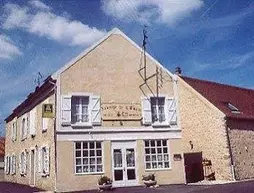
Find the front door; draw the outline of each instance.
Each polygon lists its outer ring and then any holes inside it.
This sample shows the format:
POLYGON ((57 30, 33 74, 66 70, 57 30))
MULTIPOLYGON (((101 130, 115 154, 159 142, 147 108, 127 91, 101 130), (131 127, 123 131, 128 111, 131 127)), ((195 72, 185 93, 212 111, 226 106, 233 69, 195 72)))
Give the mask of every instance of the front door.
POLYGON ((136 142, 112 142, 112 156, 113 182, 113 187, 130 186, 134 186, 138 184, 137 175, 136 153, 136 142))

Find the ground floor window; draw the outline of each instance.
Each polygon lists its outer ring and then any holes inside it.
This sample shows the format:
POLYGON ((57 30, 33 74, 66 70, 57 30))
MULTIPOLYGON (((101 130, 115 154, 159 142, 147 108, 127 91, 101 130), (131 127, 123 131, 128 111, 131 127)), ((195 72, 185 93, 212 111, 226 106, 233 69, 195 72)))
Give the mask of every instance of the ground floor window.
POLYGON ((169 153, 167 142, 167 140, 145 140, 145 161, 146 169, 157 169, 170 168, 169 153))
POLYGON ((102 155, 102 143, 100 142, 96 142, 92 141, 94 142, 75 142, 75 173, 79 173, 77 174, 84 173, 98 173, 103 172, 102 155))

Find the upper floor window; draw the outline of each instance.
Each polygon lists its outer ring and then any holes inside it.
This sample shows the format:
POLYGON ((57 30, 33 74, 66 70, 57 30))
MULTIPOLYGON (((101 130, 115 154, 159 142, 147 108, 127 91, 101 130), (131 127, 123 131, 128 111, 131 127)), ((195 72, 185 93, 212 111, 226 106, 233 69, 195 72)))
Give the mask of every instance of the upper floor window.
POLYGON ((146 97, 142 98, 142 106, 143 124, 145 125, 162 126, 177 125, 177 118, 176 105, 176 101, 174 98, 162 97, 146 97))
POLYGON ((100 125, 101 123, 101 113, 100 98, 99 96, 91 95, 82 95, 82 92, 81 94, 75 95, 66 95, 62 96, 61 116, 62 120, 62 125, 85 126, 100 125))
POLYGON ((233 113, 240 113, 239 109, 237 107, 230 103, 228 103, 228 107, 231 111, 233 113))
POLYGON ((17 123, 15 120, 12 124, 12 141, 15 141, 17 137, 17 123))
POLYGON ((166 120, 165 113, 165 97, 151 97, 151 108, 152 116, 152 120, 153 124, 155 122, 159 122, 161 123, 165 121, 166 120))
POLYGON ((25 138, 26 124, 26 118, 22 118, 21 129, 21 138, 24 139, 25 138))
POLYGON ((74 123, 88 123, 89 121, 89 97, 79 96, 73 96, 71 99, 71 107, 72 105, 71 112, 71 122, 74 123))

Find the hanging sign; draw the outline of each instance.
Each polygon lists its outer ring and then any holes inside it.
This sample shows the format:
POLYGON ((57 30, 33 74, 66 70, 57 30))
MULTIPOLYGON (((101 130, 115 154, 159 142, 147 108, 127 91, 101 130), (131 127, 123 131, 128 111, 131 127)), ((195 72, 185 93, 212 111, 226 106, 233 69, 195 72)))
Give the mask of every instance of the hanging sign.
POLYGON ((53 104, 43 104, 42 107, 42 117, 45 118, 53 118, 54 117, 53 110, 53 104))
POLYGON ((102 119, 105 120, 140 120, 142 116, 141 113, 142 113, 141 109, 141 105, 136 103, 134 104, 127 104, 123 103, 119 104, 113 103, 105 103, 101 105, 102 115, 102 119))

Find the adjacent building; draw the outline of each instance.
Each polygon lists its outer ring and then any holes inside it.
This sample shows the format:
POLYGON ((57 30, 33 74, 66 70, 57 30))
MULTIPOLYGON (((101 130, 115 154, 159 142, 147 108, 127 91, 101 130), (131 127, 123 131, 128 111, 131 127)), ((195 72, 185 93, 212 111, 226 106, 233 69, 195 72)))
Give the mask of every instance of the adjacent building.
POLYGON ((114 187, 133 186, 142 185, 142 175, 149 173, 155 173, 158 184, 174 184, 185 183, 185 177, 181 136, 181 129, 179 125, 176 76, 171 73, 130 39, 118 29, 113 29, 98 42, 87 49, 45 80, 43 84, 30 94, 24 102, 14 109, 11 115, 6 118, 6 129, 5 180, 25 184, 59 192, 92 189, 97 189, 97 179, 102 175, 106 175, 112 179, 114 187))
POLYGON ((238 180, 254 178, 254 149, 253 145, 254 141, 254 90, 237 87, 183 76, 179 76, 178 81, 178 102, 180 114, 180 124, 182 129, 184 157, 185 159, 186 176, 187 182, 198 181, 205 178, 209 179, 228 180, 238 180))

